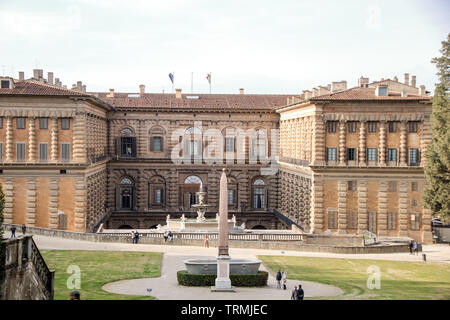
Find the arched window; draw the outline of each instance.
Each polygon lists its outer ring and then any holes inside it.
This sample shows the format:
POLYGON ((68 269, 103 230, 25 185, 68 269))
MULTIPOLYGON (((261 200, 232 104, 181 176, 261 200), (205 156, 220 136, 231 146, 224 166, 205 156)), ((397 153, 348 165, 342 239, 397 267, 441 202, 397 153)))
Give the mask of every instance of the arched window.
POLYGON ((126 127, 121 130, 121 136, 117 138, 116 142, 116 146, 117 154, 122 157, 136 157, 136 138, 134 135, 134 133, 131 128, 126 127))
POLYGON ((185 134, 190 134, 201 135, 202 133, 201 129, 197 127, 190 127, 185 130, 185 134))
POLYGON ((198 184, 202 185, 202 180, 197 176, 189 176, 185 179, 184 184, 198 184))
POLYGON ((121 131, 121 135, 132 135, 133 133, 133 131, 129 128, 123 128, 121 131))
MULTIPOLYGON (((201 179, 197 176, 189 176, 184 180, 184 184, 194 184, 200 185, 200 190, 202 190, 202 186, 203 184, 201 179)), ((188 197, 188 202, 187 204, 190 209, 194 204, 198 204, 198 196, 196 192, 190 191, 189 191, 187 195, 188 197)))
POLYGON ((159 176, 154 176, 150 179, 149 184, 149 207, 154 208, 160 208, 164 205, 165 201, 165 181, 163 177, 159 176))
POLYGON ((259 178, 254 180, 253 185, 253 208, 256 209, 264 209, 265 207, 265 184, 263 179, 259 178))
POLYGON ((120 209, 129 209, 129 210, 133 209, 134 193, 134 184, 132 180, 128 178, 123 178, 120 182, 119 188, 120 204, 120 209))
POLYGON ((222 129, 222 133, 224 141, 224 152, 236 152, 236 130, 232 127, 228 127, 223 130, 222 129))

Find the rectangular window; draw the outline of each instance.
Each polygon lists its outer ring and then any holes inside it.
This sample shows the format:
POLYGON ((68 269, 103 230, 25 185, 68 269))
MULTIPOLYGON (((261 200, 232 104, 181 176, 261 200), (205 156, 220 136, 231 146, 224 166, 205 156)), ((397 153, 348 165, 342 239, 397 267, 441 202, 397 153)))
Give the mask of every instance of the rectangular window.
POLYGON ((150 151, 154 151, 158 152, 162 151, 162 137, 158 136, 156 137, 152 137, 152 150, 150 151))
POLYGON ((377 221, 376 212, 368 212, 368 230, 373 233, 376 234, 377 230, 377 221))
POLYGON ((335 211, 328 211, 328 229, 336 229, 337 227, 337 212, 335 211))
POLYGON ((396 162, 397 160, 397 149, 393 148, 388 148, 388 161, 392 161, 396 162))
POLYGON ((378 90, 378 95, 381 96, 387 96, 388 94, 388 87, 379 87, 378 90))
POLYGON ((419 160, 419 150, 416 148, 412 148, 410 149, 409 150, 409 165, 412 166, 418 166, 420 161, 419 160))
POLYGON ((25 161, 25 143, 23 142, 19 142, 17 143, 16 144, 16 160, 19 161, 25 161))
POLYGON ((327 160, 330 161, 336 161, 336 158, 337 148, 327 148, 327 160))
POLYGON ((348 181, 348 189, 349 191, 353 191, 357 189, 357 182, 355 181, 348 181))
POLYGON ((327 124, 327 131, 330 133, 335 133, 336 131, 337 121, 328 121, 327 124))
POLYGON ((256 209, 260 209, 264 208, 264 188, 262 187, 256 187, 254 190, 254 208, 256 209))
POLYGON ((48 160, 48 144, 46 143, 39 143, 39 161, 40 161, 44 162, 48 160))
POLYGON ((389 181, 389 191, 392 192, 396 192, 397 190, 397 182, 395 181, 389 181))
POLYGON ((39 128, 42 129, 48 129, 48 118, 39 118, 39 128))
POLYGON ((265 138, 261 137, 257 138, 254 138, 252 141, 252 147, 253 151, 252 153, 254 157, 258 156, 260 160, 261 159, 266 156, 266 142, 265 138))
POLYGON ((370 161, 377 161, 377 148, 368 148, 367 151, 367 160, 370 161))
POLYGON ((225 140, 225 152, 234 152, 235 150, 235 138, 233 137, 226 137, 225 140))
POLYGON ((411 191, 413 192, 417 192, 418 190, 418 183, 416 182, 411 182, 411 191))
POLYGON ((61 118, 61 129, 66 130, 70 129, 70 119, 68 118, 61 118))
POLYGON ((1 88, 4 89, 9 89, 10 87, 10 81, 8 80, 1 80, 1 88))
POLYGON ((190 140, 189 149, 189 155, 192 156, 201 156, 201 141, 197 140, 190 140))
POLYGON ((396 126, 397 128, 396 122, 392 121, 388 122, 388 132, 391 133, 395 133, 396 131, 396 126))
POLYGON ((121 137, 121 156, 126 157, 133 157, 134 153, 133 147, 133 137, 121 137))
POLYGON ((17 118, 16 119, 16 128, 19 129, 25 129, 25 118, 21 117, 17 118))
POLYGON ((234 194, 235 190, 233 189, 228 189, 228 204, 235 204, 235 198, 234 194))
POLYGON ((155 204, 162 204, 163 202, 163 189, 155 189, 155 204))
POLYGON ((356 159, 356 148, 347 148, 347 160, 350 161, 355 161, 356 159))
POLYGON ((396 218, 397 216, 395 212, 389 212, 388 215, 388 227, 387 225, 388 230, 396 230, 397 218, 396 218))
POLYGON ((409 121, 408 124, 409 131, 410 133, 414 133, 418 132, 418 122, 416 121, 409 121))
POLYGON ((348 132, 351 133, 355 133, 356 131, 356 121, 349 121, 348 124, 348 132))
POLYGON ((61 160, 65 162, 70 161, 71 156, 70 147, 70 143, 62 143, 61 146, 61 160))
POLYGON ((377 131, 377 122, 373 121, 369 121, 368 124, 368 132, 371 133, 376 133, 377 131))
POLYGON ((410 229, 413 230, 419 230, 420 228, 420 215, 417 213, 411 213, 410 216, 410 229))
POLYGON ((357 213, 355 211, 351 211, 349 212, 348 213, 347 228, 350 229, 357 229, 357 213))

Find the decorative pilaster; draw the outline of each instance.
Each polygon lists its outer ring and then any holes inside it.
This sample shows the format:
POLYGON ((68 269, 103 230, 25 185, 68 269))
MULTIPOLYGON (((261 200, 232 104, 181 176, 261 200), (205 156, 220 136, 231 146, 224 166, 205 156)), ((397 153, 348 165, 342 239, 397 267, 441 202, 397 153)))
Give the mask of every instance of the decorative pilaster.
POLYGON ((368 230, 368 224, 367 203, 367 181, 358 181, 358 233, 360 234, 367 230, 368 230))
POLYGON ((4 187, 5 203, 5 207, 3 212, 4 216, 4 222, 7 223, 12 224, 13 222, 13 202, 14 196, 13 179, 11 178, 6 178, 5 180, 4 187))
POLYGON ((36 212, 36 189, 35 178, 28 178, 27 181, 27 191, 26 220, 26 224, 30 226, 35 226, 36 212))
POLYGON ((35 117, 33 117, 35 116, 29 117, 29 133, 28 152, 28 161, 31 162, 35 162, 36 160, 36 141, 35 122, 35 117))
POLYGON ((405 121, 401 121, 400 134, 400 166, 407 166, 407 122, 405 121))
POLYGON ((57 162, 58 160, 58 118, 52 116, 51 121, 51 161, 53 162, 57 162))
POLYGON ((345 234, 347 231, 347 212, 346 208, 347 200, 347 181, 343 180, 339 180, 338 183, 338 233, 341 234, 345 234))
POLYGON ((73 156, 74 162, 83 163, 87 162, 86 145, 87 147, 86 140, 86 114, 83 112, 77 112, 74 119, 73 140, 73 156))
POLYGON ((408 182, 402 180, 399 184, 399 190, 398 194, 399 198, 398 202, 399 204, 399 235, 400 237, 404 237, 408 236, 408 192, 407 194, 408 186, 408 182))
POLYGON ((49 228, 53 229, 57 229, 58 227, 58 178, 52 178, 50 179, 49 192, 49 228))
POLYGON ((76 178, 75 185, 75 232, 85 232, 86 228, 86 214, 87 198, 86 185, 84 177, 76 178))
POLYGON ((207 180, 207 202, 217 208, 218 208, 218 201, 219 191, 218 189, 220 177, 219 171, 215 169, 211 169, 208 175, 207 180))
POLYGON ((379 162, 379 166, 386 166, 386 122, 384 121, 380 121, 379 140, 379 158, 380 156, 379 162))
POLYGON ((359 142, 359 165, 361 166, 365 166, 366 164, 366 121, 361 121, 360 125, 359 142))
POLYGON ((7 118, 6 127, 6 158, 5 162, 13 162, 14 160, 13 141, 13 130, 12 117, 8 116, 7 118))
POLYGON ((310 215, 311 219, 311 233, 323 233, 323 214, 324 210, 323 205, 324 190, 323 181, 317 180, 313 180, 312 184, 311 201, 311 211, 310 215))
POLYGON ((345 166, 346 158, 346 124, 344 120, 340 120, 342 121, 339 121, 339 165, 344 166, 345 166))
POLYGON ((173 210, 178 210, 178 182, 177 184, 178 179, 178 175, 176 170, 175 169, 171 169, 169 173, 168 186, 168 191, 166 199, 167 199, 168 207, 173 210))
POLYGON ((385 181, 380 181, 379 183, 378 202, 378 218, 377 216, 378 228, 377 226, 378 234, 379 236, 383 236, 387 235, 387 221, 388 217, 387 216, 388 212, 387 208, 388 204, 387 193, 388 187, 388 183, 385 181))
POLYGON ((136 203, 137 205, 137 209, 140 211, 147 211, 148 209, 148 184, 146 179, 145 178, 144 171, 142 170, 138 170, 137 192, 137 199, 136 203))
POLYGON ((144 157, 148 149, 147 146, 148 140, 148 136, 146 133, 145 120, 139 120, 138 127, 138 155, 140 158, 144 157))
POLYGON ((312 145, 311 156, 311 161, 312 165, 316 165, 320 166, 325 164, 325 128, 323 120, 322 115, 316 115, 315 117, 311 117, 311 141, 312 145))
POLYGON ((420 166, 425 167, 427 159, 425 155, 426 155, 427 150, 432 141, 432 131, 430 119, 430 115, 425 115, 425 118, 422 124, 421 132, 420 137, 420 147, 422 156, 420 158, 420 166))

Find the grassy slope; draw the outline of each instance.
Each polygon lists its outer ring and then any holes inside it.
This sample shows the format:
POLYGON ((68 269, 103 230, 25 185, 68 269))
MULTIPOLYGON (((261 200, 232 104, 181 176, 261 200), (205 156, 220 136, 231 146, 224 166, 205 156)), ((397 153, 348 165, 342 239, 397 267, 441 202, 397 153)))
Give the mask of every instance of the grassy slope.
POLYGON ((319 258, 276 256, 258 256, 273 274, 278 269, 287 272, 289 279, 304 280, 334 285, 344 290, 344 295, 332 299, 450 299, 450 264, 442 263, 418 262, 408 262, 377 260, 319 258), (368 266, 378 266, 381 271, 381 288, 372 290, 367 288, 367 281, 370 275, 367 271, 368 266))
POLYGON ((67 280, 71 275, 66 272, 69 265, 78 265, 81 270, 81 287, 80 291, 82 300, 119 300, 142 299, 155 299, 152 297, 144 297, 113 294, 100 289, 104 284, 115 281, 129 279, 155 277, 160 276, 162 257, 162 253, 124 252, 98 251, 41 250, 41 252, 49 268, 56 271, 54 288, 55 292, 55 300, 67 300, 72 290, 67 288, 67 280))

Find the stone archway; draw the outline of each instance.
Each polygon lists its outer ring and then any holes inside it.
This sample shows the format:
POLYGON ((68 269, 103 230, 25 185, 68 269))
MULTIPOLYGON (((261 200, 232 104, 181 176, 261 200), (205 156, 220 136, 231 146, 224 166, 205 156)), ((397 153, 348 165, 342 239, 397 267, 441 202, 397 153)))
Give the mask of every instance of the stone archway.
POLYGON ((190 175, 184 179, 184 183, 180 187, 180 204, 184 210, 193 210, 192 205, 197 203, 198 199, 196 193, 200 191, 200 189, 204 189, 202 180, 199 176, 195 175, 190 175))

